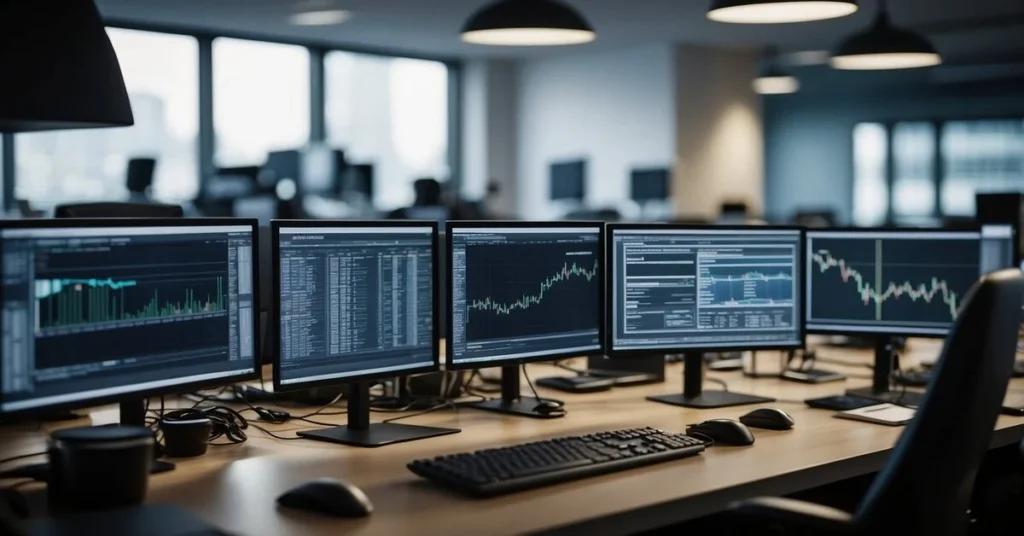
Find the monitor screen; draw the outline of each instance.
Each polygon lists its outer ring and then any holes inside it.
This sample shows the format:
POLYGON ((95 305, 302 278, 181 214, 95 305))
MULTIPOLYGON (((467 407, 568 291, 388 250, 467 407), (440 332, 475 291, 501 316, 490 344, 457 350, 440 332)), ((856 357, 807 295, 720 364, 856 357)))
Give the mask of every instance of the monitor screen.
POLYGON ((435 300, 434 271, 436 247, 436 226, 420 223, 412 225, 357 223, 347 226, 337 224, 282 222, 275 221, 273 225, 276 250, 278 351, 275 363, 275 387, 296 388, 317 384, 431 370, 437 367, 437 339, 434 326, 435 300))
POLYGON ((220 224, 199 220, 190 225, 112 224, 64 221, 56 225, 22 225, 0 229, 3 261, 2 401, 0 407, 5 412, 40 410, 116 399, 139 393, 157 394, 200 384, 227 383, 256 376, 256 324, 254 287, 256 280, 255 223, 243 220, 220 224))
POLYGON ((807 231, 807 329, 817 333, 850 333, 931 336, 945 336, 956 319, 963 297, 980 276, 991 271, 1014 266, 1013 228, 1009 226, 987 226, 980 230, 945 231, 931 230, 841 230, 807 231))
POLYGON ((503 365, 570 355, 583 355, 601 350, 602 288, 600 269, 602 254, 602 226, 593 223, 577 224, 560 223, 547 226, 540 224, 495 224, 491 226, 454 223, 448 230, 450 258, 450 280, 449 295, 451 311, 448 347, 448 364, 454 368, 503 365))
POLYGON ((756 227, 730 228, 613 225, 609 227, 610 256, 609 273, 611 352, 656 351, 711 351, 733 349, 763 349, 800 347, 803 342, 801 300, 802 232, 797 229, 756 227))
POLYGON ((631 171, 630 184, 631 199, 638 202, 661 201, 667 200, 670 195, 670 174, 668 168, 660 168, 656 169, 640 169, 631 171))
POLYGON ((585 197, 586 169, 586 161, 577 161, 552 164, 550 168, 550 200, 584 201, 585 197))

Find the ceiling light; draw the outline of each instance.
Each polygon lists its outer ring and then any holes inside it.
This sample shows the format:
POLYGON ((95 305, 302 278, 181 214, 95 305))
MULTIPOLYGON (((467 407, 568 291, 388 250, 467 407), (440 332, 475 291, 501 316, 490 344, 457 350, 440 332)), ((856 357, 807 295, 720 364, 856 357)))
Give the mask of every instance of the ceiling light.
POLYGON ((552 0, 502 0, 483 7, 470 17, 462 31, 462 40, 468 43, 505 46, 544 46, 581 44, 596 40, 596 33, 580 13, 568 5, 552 0))
POLYGON ((941 63, 941 57, 931 43, 923 36, 917 33, 897 28, 890 24, 888 13, 883 3, 873 25, 865 31, 853 35, 842 42, 833 54, 830 63, 835 69, 854 70, 884 70, 917 68, 933 66, 941 63))
POLYGON ((774 76, 763 75, 754 80, 753 87, 756 92, 762 95, 768 95, 789 94, 797 92, 800 86, 798 79, 792 76, 779 74, 774 76))
POLYGON ((805 22, 837 18, 849 15, 858 11, 857 0, 713 0, 707 14, 708 19, 718 22, 745 24, 768 24, 805 22))
POLYGON ((319 10, 307 11, 292 14, 290 18, 291 24, 301 26, 322 26, 342 24, 350 19, 352 15, 349 11, 338 9, 323 9, 319 10))
POLYGON ((763 63, 764 66, 757 78, 753 81, 752 85, 755 92, 762 95, 769 95, 788 94, 797 92, 800 86, 799 81, 793 76, 781 70, 778 64, 779 55, 777 50, 774 46, 767 49, 763 63))

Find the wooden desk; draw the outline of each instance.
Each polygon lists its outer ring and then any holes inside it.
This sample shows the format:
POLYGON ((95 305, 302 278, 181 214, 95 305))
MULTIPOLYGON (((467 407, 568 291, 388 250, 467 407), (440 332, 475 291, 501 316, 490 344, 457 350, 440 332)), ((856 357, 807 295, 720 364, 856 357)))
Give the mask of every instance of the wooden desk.
MULTIPOLYGON (((835 394, 847 387, 868 384, 865 380, 819 385, 803 385, 772 379, 749 379, 738 373, 709 373, 728 382, 732 390, 781 398, 768 406, 779 407, 790 413, 798 423, 792 431, 753 430, 758 440, 752 447, 715 447, 697 457, 489 500, 468 499, 433 486, 409 472, 404 466, 413 459, 518 443, 555 436, 643 426, 682 431, 686 424, 718 417, 736 418, 754 407, 741 407, 704 411, 691 410, 644 401, 644 396, 681 390, 681 365, 672 365, 666 383, 587 395, 543 393, 567 401, 568 416, 550 421, 513 417, 469 409, 440 412, 408 419, 408 423, 462 428, 460 434, 373 449, 361 449, 308 441, 279 441, 253 431, 247 444, 213 448, 205 457, 179 462, 178 470, 151 478, 149 501, 176 504, 225 529, 248 535, 418 534, 514 534, 544 532, 621 534, 659 527, 721 510, 732 500, 767 494, 786 494, 879 470, 902 429, 834 419, 829 412, 809 409, 798 401, 808 397, 835 394), (275 508, 275 497, 290 487, 320 476, 343 478, 361 487, 375 504, 376 512, 366 520, 339 520, 275 508)), ((1007 445, 1024 439, 1024 418, 1000 417, 992 446, 1007 445)), ((38 449, 44 440, 39 432, 18 433, 1 450, 4 457, 38 449)), ((829 356, 868 361, 867 353, 829 350, 829 356)), ((560 373, 547 365, 530 365, 532 378, 560 373)), ((1013 381, 1013 393, 1024 393, 1024 380, 1013 381)), ((286 425, 272 428, 282 432, 300 428, 286 425)), ((865 375, 867 369, 846 369, 865 375)), ((920 346, 934 353, 934 345, 920 346)))

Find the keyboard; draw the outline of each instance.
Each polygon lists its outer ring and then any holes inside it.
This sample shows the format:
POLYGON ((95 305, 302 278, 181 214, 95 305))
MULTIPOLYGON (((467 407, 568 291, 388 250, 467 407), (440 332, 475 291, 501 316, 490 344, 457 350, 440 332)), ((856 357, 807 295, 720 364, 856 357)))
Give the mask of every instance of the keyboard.
POLYGON ((571 436, 501 448, 436 457, 432 459, 414 461, 407 465, 412 472, 431 481, 472 496, 489 497, 569 482, 580 479, 679 459, 699 454, 706 448, 703 441, 683 434, 667 432, 651 428, 639 428, 612 431, 580 436, 571 436))

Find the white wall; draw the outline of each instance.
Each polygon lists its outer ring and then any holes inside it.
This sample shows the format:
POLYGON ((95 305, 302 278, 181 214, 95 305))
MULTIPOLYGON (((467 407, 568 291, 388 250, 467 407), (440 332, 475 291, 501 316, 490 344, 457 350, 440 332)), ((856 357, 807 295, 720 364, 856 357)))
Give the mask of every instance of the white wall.
POLYGON ((559 216, 558 210, 548 199, 549 165, 555 161, 583 158, 588 161, 587 201, 591 207, 615 206, 628 197, 628 179, 631 168, 646 166, 670 166, 674 160, 676 123, 674 45, 663 44, 599 53, 570 53, 564 56, 525 61, 519 69, 518 113, 518 213, 526 218, 545 219, 559 216))

